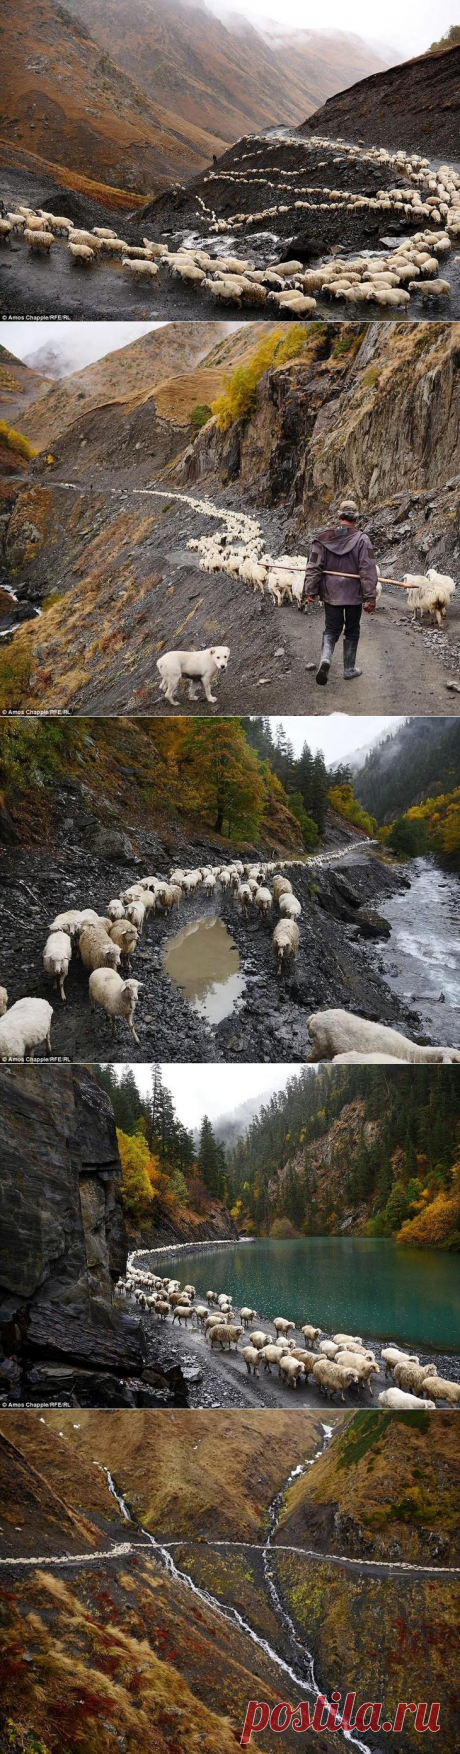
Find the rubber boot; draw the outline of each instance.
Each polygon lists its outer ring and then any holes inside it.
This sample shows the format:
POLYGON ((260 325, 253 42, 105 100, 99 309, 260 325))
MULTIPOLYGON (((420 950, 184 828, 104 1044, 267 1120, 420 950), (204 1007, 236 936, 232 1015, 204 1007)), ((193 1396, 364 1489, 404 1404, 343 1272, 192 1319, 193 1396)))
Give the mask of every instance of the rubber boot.
POLYGON ((348 680, 357 678, 362 675, 362 671, 356 664, 356 658, 358 641, 351 639, 344 639, 343 651, 344 679, 348 680))
POLYGON ((323 636, 320 666, 316 674, 316 683, 321 686, 325 686, 328 681, 329 670, 336 642, 331 635, 326 631, 323 636))

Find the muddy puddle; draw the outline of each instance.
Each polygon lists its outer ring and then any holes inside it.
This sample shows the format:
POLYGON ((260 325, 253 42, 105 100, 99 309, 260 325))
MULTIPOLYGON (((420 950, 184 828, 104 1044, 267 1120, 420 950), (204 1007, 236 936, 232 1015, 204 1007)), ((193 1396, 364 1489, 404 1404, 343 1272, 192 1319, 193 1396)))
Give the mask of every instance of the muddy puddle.
POLYGON ((238 949, 223 920, 212 915, 189 923, 176 935, 168 941, 163 958, 163 970, 182 991, 196 1011, 211 1024, 216 1025, 235 1011, 245 989, 245 980, 241 967, 238 949))

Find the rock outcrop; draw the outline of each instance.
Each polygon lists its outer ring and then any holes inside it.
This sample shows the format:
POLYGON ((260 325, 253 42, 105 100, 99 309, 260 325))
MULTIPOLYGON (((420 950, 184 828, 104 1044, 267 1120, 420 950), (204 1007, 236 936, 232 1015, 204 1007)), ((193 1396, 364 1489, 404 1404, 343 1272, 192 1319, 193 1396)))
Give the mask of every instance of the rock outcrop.
POLYGON ((238 482, 238 490, 256 498, 257 505, 281 505, 289 512, 291 531, 314 527, 351 483, 362 508, 375 518, 392 497, 426 494, 430 505, 451 479, 451 492, 456 503, 451 461, 456 456, 459 387, 458 362, 460 331, 457 324, 345 323, 333 330, 318 329, 310 335, 308 350, 288 364, 269 369, 259 381, 253 413, 244 421, 234 421, 225 433, 210 421, 185 457, 177 478, 185 484, 202 482, 214 475, 221 483, 238 482))
MULTIPOLYGON (((140 1383, 146 1354, 141 1321, 114 1306, 113 1288, 126 1263, 128 1246, 120 1195, 121 1172, 112 1106, 88 1067, 16 1066, 0 1070, 0 1105, 2 1130, 0 1280, 0 1400, 61 1400, 93 1405, 158 1404, 158 1398, 140 1383)), ((166 1378, 159 1384, 161 1405, 169 1392, 166 1378)))

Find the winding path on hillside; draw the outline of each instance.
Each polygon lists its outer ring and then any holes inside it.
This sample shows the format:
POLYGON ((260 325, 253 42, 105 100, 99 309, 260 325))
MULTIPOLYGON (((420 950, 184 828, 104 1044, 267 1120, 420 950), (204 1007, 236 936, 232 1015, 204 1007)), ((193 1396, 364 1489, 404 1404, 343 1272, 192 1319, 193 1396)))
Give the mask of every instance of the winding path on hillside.
MULTIPOLYGON (((294 1468, 270 1504, 268 1511, 268 1532, 264 1543, 210 1540, 210 1550, 219 1549, 254 1551, 262 1561, 267 1594, 283 1640, 293 1652, 294 1663, 286 1660, 231 1604, 224 1604, 209 1591, 199 1587, 188 1572, 177 1567, 172 1550, 193 1545, 185 1540, 165 1543, 147 1532, 133 1515, 127 1501, 106 1465, 94 1463, 104 1473, 109 1493, 116 1501, 124 1522, 137 1528, 141 1539, 136 1542, 118 1542, 108 1549, 85 1555, 46 1556, 0 1560, 0 1565, 6 1568, 37 1567, 82 1567, 105 1560, 110 1561, 150 1550, 172 1580, 194 1596, 208 1609, 244 1634, 295 1687, 302 1694, 315 1703, 324 1695, 316 1677, 313 1653, 301 1639, 290 1615, 282 1600, 272 1563, 277 1552, 290 1552, 322 1564, 327 1563, 352 1571, 367 1569, 367 1574, 379 1578, 409 1574, 415 1582, 428 1576, 460 1578, 460 1567, 419 1566, 406 1562, 372 1561, 321 1552, 292 1545, 274 1544, 286 1495, 291 1485, 311 1468, 329 1446, 334 1434, 333 1428, 323 1423, 321 1441, 313 1456, 294 1468)), ((345 1742, 358 1750, 358 1754, 370 1754, 369 1744, 361 1740, 350 1730, 341 1730, 339 1726, 335 1733, 345 1742)), ((377 1745, 373 1742, 374 1754, 380 1754, 377 1745)))
MULTIPOLYGON (((351 689, 343 679, 341 646, 337 647, 327 690, 317 688, 314 675, 321 645, 323 617, 316 604, 300 615, 294 603, 279 608, 263 629, 269 670, 272 662, 272 649, 278 644, 284 648, 282 675, 266 676, 266 665, 261 661, 261 678, 232 683, 232 657, 220 691, 227 711, 261 711, 282 711, 286 686, 289 694, 289 710, 317 715, 329 711, 365 714, 380 712, 418 715, 422 709, 432 714, 455 715, 458 711, 458 695, 455 687, 456 633, 421 628, 410 619, 405 593, 384 592, 375 617, 363 615, 359 655, 363 674, 351 689), (233 686, 239 700, 233 699, 233 686)), ((236 512, 210 501, 163 487, 125 488, 105 486, 102 491, 124 505, 132 499, 168 499, 196 512, 198 536, 211 529, 213 524, 226 530, 236 512)), ((220 574, 198 573, 205 592, 212 593, 211 579, 225 582, 228 587, 228 615, 227 642, 237 662, 241 652, 240 608, 250 606, 251 620, 257 618, 257 636, 260 641, 261 597, 237 577, 220 574)), ((156 669, 152 658, 151 700, 143 708, 164 715, 178 711, 166 703, 157 686, 156 669)), ((47 485, 60 492, 85 496, 101 491, 96 485, 56 480, 47 485)), ((196 568, 196 555, 183 553, 175 561, 168 555, 168 589, 176 566, 196 568)), ((184 695, 183 711, 201 716, 210 712, 205 699, 190 704, 184 695)), ((244 526, 252 525, 254 533, 262 531, 257 519, 241 512, 241 540, 244 526)))

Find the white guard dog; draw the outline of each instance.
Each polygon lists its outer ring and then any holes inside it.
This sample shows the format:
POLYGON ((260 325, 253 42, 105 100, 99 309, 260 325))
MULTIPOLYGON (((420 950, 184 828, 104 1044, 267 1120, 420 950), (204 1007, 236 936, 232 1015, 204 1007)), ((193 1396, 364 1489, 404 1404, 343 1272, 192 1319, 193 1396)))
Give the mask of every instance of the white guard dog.
POLYGON ((226 669, 230 655, 230 648, 223 646, 217 646, 200 651, 172 651, 165 654, 157 660, 157 668, 161 676, 160 690, 170 704, 180 704, 177 698, 176 689, 181 679, 189 682, 188 699, 197 700, 199 691, 193 684, 201 681, 206 699, 211 704, 215 704, 217 697, 212 694, 211 685, 218 672, 226 669))

